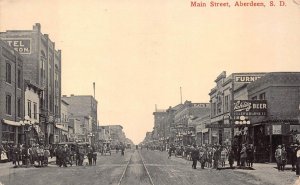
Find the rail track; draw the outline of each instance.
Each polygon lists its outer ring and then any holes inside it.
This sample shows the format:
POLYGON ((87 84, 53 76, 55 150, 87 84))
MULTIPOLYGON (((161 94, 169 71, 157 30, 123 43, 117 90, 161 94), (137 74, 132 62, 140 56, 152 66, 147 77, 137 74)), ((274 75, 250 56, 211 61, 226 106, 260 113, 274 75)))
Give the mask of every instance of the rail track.
MULTIPOLYGON (((150 185, 154 185, 151 175, 150 175, 148 170, 146 166, 143 158, 140 152, 141 151, 136 151, 133 153, 132 153, 129 160, 126 165, 121 177, 118 183, 118 185, 121 185, 124 181, 125 175, 128 169, 128 168, 131 164, 132 162, 132 158, 134 154, 135 156, 135 152, 139 152, 138 153, 138 155, 141 161, 143 167, 146 173, 148 178, 149 178, 149 183, 150 185)), ((132 164, 133 165, 138 165, 136 164, 132 164)))

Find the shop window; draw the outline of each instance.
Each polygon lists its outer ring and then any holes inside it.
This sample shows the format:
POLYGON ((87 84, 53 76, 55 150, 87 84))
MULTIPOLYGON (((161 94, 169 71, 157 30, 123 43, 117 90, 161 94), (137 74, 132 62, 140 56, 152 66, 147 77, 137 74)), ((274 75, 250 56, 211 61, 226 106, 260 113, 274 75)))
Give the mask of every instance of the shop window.
POLYGON ((11 115, 11 95, 6 95, 6 114, 11 115))
POLYGON ((10 63, 6 63, 6 82, 10 84, 11 84, 11 64, 10 63))

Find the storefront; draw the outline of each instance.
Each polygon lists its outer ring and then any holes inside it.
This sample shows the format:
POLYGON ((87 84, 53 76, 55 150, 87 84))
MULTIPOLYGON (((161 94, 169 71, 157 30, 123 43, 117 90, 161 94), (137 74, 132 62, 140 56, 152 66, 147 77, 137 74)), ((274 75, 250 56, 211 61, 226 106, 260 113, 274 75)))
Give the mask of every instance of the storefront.
POLYGON ((2 125, 2 144, 10 144, 14 145, 20 143, 21 138, 19 137, 20 129, 21 124, 18 122, 13 121, 4 119, 2 121, 1 119, 2 125))

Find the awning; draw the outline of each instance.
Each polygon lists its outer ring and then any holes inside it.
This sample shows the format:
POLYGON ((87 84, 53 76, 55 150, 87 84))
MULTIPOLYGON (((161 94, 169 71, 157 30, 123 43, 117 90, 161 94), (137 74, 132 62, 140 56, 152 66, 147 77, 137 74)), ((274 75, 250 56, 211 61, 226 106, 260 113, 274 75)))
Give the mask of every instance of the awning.
POLYGON ((6 124, 13 126, 21 126, 21 123, 19 122, 17 122, 9 120, 3 119, 3 122, 6 124))
POLYGON ((55 127, 60 129, 66 131, 66 128, 62 125, 56 124, 55 127))

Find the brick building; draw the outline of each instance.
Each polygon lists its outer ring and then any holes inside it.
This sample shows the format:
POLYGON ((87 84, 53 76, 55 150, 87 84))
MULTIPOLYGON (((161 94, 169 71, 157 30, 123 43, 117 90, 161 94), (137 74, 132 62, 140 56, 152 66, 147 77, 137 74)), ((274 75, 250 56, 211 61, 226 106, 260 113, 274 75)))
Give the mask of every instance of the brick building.
MULTIPOLYGON (((210 115, 211 119, 210 123, 205 126, 210 129, 211 144, 231 144, 235 130, 234 132, 234 122, 235 118, 234 117, 232 107, 233 109, 232 102, 235 100, 247 100, 248 96, 247 85, 252 82, 262 77, 266 73, 234 73, 226 77, 226 71, 224 71, 215 79, 216 85, 209 93, 210 97, 211 111, 210 115)), ((237 131, 239 128, 236 128, 237 131)))
POLYGON ((14 50, 18 51, 20 55, 24 58, 23 67, 24 75, 24 79, 29 80, 34 85, 38 87, 43 90, 41 98, 40 110, 40 125, 42 129, 45 134, 45 143, 53 143, 54 137, 53 133, 54 131, 54 123, 56 118, 60 118, 61 85, 61 51, 55 49, 55 43, 51 41, 48 35, 41 33, 41 25, 37 23, 34 25, 32 30, 9 30, 5 32, 0 32, 0 38, 9 44, 14 50))
POLYGON ((248 92, 249 100, 266 100, 267 104, 267 116, 254 116, 250 118, 251 124, 249 136, 254 141, 250 141, 257 149, 257 158, 265 158, 265 160, 274 161, 274 156, 275 148, 280 144, 288 145, 294 142, 300 142, 296 140, 300 135, 300 125, 299 121, 300 115, 300 72, 273 72, 268 74, 254 82, 249 84, 247 88, 248 92), (264 156, 264 152, 269 151, 269 156, 264 156))
POLYGON ((7 143, 16 144, 21 143, 22 138, 23 140, 20 121, 24 120, 24 93, 23 70, 23 57, 6 43, 0 39, 0 106, 0 143, 7 143))
POLYGON ((193 103, 190 101, 185 101, 183 105, 175 112, 174 121, 176 131, 177 135, 176 138, 176 142, 180 145, 191 145, 195 143, 196 141, 196 131, 194 125, 191 125, 192 120, 202 117, 210 113, 210 104, 208 103, 193 103))
MULTIPOLYGON (((97 133, 97 106, 98 102, 97 101, 93 96, 87 95, 75 95, 67 96, 63 95, 62 100, 63 100, 69 104, 68 109, 71 116, 73 118, 80 120, 83 133, 86 136, 82 136, 81 139, 88 140, 93 139, 88 137, 93 133, 97 133)), ((97 137, 99 136, 94 136, 97 137)))

